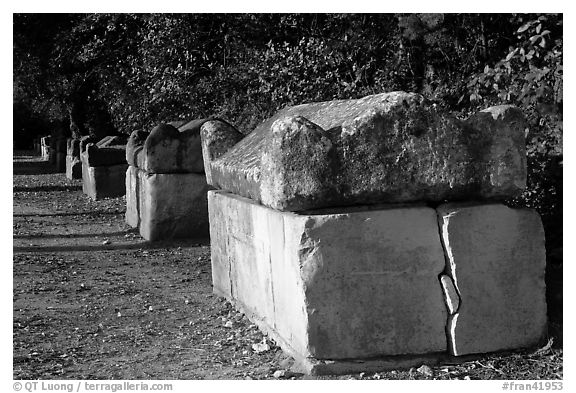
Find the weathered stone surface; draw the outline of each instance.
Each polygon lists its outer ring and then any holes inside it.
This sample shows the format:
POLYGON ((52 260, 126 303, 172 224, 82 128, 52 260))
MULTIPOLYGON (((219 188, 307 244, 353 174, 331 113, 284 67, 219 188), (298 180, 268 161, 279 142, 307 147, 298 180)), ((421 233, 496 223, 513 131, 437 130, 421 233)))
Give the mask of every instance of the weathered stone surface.
POLYGON ((433 353, 447 350, 445 329, 447 313, 438 277, 446 266, 438 231, 436 213, 432 208, 420 207, 361 211, 350 209, 340 214, 299 215, 270 209, 245 198, 220 191, 209 191, 208 196, 209 204, 212 265, 214 290, 239 305, 251 318, 275 333, 287 351, 318 359, 349 359, 393 355, 433 353))
POLYGON ((103 138, 96 143, 97 148, 111 147, 120 146, 125 146, 128 138, 124 135, 110 135, 103 138))
POLYGON ((133 227, 139 227, 140 235, 149 241, 177 238, 206 238, 209 233, 207 199, 206 194, 209 189, 203 174, 150 174, 133 166, 129 166, 126 175, 126 222, 133 227))
POLYGON ((499 204, 475 205, 449 204, 438 207, 443 240, 449 262, 449 273, 459 293, 461 301, 458 311, 449 321, 450 349, 453 355, 462 355, 528 347, 536 345, 546 332, 545 269, 545 257, 544 234, 540 218, 535 211, 509 208, 499 204))
POLYGON ((203 174, 188 173, 176 174, 150 174, 138 169, 138 194, 139 228, 142 237, 151 241, 175 238, 207 238, 209 233, 207 198, 208 185, 203 174))
POLYGON ((127 224, 134 228, 138 228, 140 222, 139 217, 139 197, 138 178, 138 174, 139 170, 135 166, 129 165, 126 172, 126 176, 125 180, 126 184, 126 207, 125 220, 127 224))
POLYGON ((126 189, 125 178, 128 165, 124 164, 104 166, 90 166, 87 159, 87 152, 81 153, 82 169, 82 179, 83 193, 95 200, 110 197, 117 197, 125 195, 126 189))
POLYGON ((51 140, 51 136, 41 137, 41 154, 43 159, 45 160, 50 161, 51 153, 52 150, 50 146, 51 140))
POLYGON ((112 146, 100 148, 93 144, 88 144, 85 151, 81 153, 81 156, 85 156, 85 161, 90 167, 108 166, 126 164, 126 157, 125 146, 112 146))
POLYGON ((264 204, 280 210, 289 210, 295 206, 310 204, 312 206, 332 205, 331 200, 337 187, 334 181, 329 181, 336 178, 332 157, 334 147, 326 132, 321 128, 303 117, 284 117, 274 122, 261 157, 261 177, 259 184, 260 195, 264 204))
POLYGON ((198 119, 187 123, 178 129, 167 124, 161 124, 152 130, 144 143, 143 152, 144 166, 140 168, 150 173, 203 173, 204 169, 201 152, 200 129, 201 125, 205 122, 205 119, 198 119))
POLYGON ((99 141, 93 136, 88 135, 80 138, 80 153, 84 152, 85 151, 88 144, 91 143, 95 144, 99 141))
POLYGON ((202 147, 202 153, 206 178, 209 184, 212 184, 211 167, 211 163, 220 157, 229 150, 245 136, 238 131, 238 130, 226 122, 217 120, 210 120, 203 124, 200 130, 202 147))
POLYGON ((188 123, 184 120, 175 120, 177 121, 172 121, 167 123, 167 124, 172 126, 178 129, 179 128, 188 123))
POLYGON ((66 158, 66 177, 69 179, 78 179, 82 178, 82 164, 80 158, 75 156, 67 155, 66 158))
POLYGON ((127 143, 126 160, 132 166, 128 169, 126 181, 127 203, 126 221, 133 227, 138 226, 143 237, 149 240, 180 238, 207 237, 208 233, 208 219, 206 194, 208 187, 203 171, 201 149, 200 129, 207 119, 198 119, 183 124, 177 129, 169 124, 161 124, 150 132, 136 131, 132 133, 127 143))
MULTIPOLYGON (((132 133, 127 144, 126 159, 129 164, 151 173, 204 173, 204 166, 200 134, 201 127, 207 122, 211 124, 225 124, 220 120, 197 119, 183 124, 177 129, 169 124, 160 124, 149 133, 142 131, 136 131, 132 133)), ((181 122, 172 122, 176 125, 181 122)))
POLYGON ((69 156, 78 157, 79 159, 80 151, 80 140, 78 139, 72 138, 68 138, 67 141, 67 155, 69 156))
POLYGON ((132 166, 139 167, 143 164, 143 159, 137 157, 142 154, 142 152, 146 139, 151 133, 140 130, 135 130, 137 131, 132 132, 127 142, 126 147, 126 160, 128 164, 132 166), (140 166, 138 161, 141 162, 140 166))
POLYGON ((505 199, 517 194, 525 188, 526 170, 524 133, 525 123, 522 113, 516 107, 504 106, 489 108, 464 121, 436 111, 434 107, 426 104, 423 97, 414 93, 394 92, 370 96, 359 99, 306 104, 284 109, 260 125, 251 133, 217 159, 210 159, 209 181, 214 187, 247 197, 276 209, 295 211, 334 206, 365 204, 476 199, 505 199))

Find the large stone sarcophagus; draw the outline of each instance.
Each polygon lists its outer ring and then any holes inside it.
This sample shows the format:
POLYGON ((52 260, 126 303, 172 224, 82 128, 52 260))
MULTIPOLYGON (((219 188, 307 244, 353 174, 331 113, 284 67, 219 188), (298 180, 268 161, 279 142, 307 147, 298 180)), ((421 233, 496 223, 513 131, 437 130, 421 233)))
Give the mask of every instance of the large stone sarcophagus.
POLYGON ((148 240, 157 240, 175 238, 195 238, 208 237, 209 232, 207 200, 208 187, 204 171, 200 135, 200 128, 208 120, 198 119, 182 124, 175 124, 178 128, 171 124, 162 124, 156 127, 150 132, 136 131, 131 134, 126 151, 126 159, 129 165, 126 175, 126 193, 127 203, 126 222, 133 227, 138 227, 141 235, 148 240))
POLYGON ((391 92, 357 99, 306 104, 283 109, 245 137, 231 126, 206 123, 201 130, 205 171, 209 184, 220 190, 208 192, 214 292, 231 301, 299 361, 308 373, 326 373, 374 370, 436 361, 449 357, 527 347, 537 344, 546 331, 544 232, 537 212, 507 207, 501 202, 522 192, 526 184, 525 123, 522 113, 513 106, 490 107, 462 121, 438 110, 415 93, 391 92))

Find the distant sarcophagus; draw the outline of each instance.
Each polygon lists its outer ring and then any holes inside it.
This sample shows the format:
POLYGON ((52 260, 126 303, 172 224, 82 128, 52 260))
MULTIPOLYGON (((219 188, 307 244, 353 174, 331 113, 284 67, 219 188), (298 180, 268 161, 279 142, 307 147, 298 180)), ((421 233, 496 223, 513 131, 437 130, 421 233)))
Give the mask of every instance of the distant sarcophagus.
POLYGON ((83 192, 91 198, 95 200, 111 197, 117 197, 125 195, 125 175, 127 167, 125 156, 127 138, 124 136, 108 136, 93 144, 93 139, 87 138, 80 141, 80 154, 82 166, 83 192))
POLYGON ((126 152, 126 160, 129 165, 126 175, 126 195, 127 203, 126 222, 133 227, 138 227, 141 235, 148 240, 156 240, 174 238, 208 237, 209 230, 208 221, 207 194, 208 188, 204 171, 200 134, 201 127, 208 122, 222 123, 218 120, 199 119, 184 123, 160 124, 150 132, 138 131, 133 132, 128 141, 126 152))

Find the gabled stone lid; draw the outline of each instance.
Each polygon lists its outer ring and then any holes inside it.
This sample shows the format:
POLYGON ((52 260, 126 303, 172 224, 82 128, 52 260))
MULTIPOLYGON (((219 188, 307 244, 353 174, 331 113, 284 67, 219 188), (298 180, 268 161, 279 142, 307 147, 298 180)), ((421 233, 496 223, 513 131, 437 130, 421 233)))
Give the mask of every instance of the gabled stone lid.
POLYGON ((80 139, 80 153, 84 152, 86 150, 86 146, 90 143, 94 143, 94 145, 97 141, 97 140, 94 136, 88 135, 84 136, 83 135, 80 139))
MULTIPOLYGON (((228 141, 224 152, 209 158, 210 151, 219 148, 218 143, 203 134, 204 154, 207 178, 212 186, 246 197, 278 210, 296 211, 335 206, 474 199, 505 199, 516 195, 524 189, 526 183, 525 132, 526 124, 521 111, 511 106, 492 107, 477 113, 464 121, 436 110, 435 105, 428 105, 422 96, 414 93, 394 92, 369 96, 359 99, 312 103, 285 108, 261 124, 250 134, 232 147, 228 141)), ((230 129, 222 132, 235 133, 230 129)))
POLYGON ((122 135, 118 136, 106 136, 96 143, 93 143, 94 138, 90 137, 82 138, 80 142, 81 157, 88 165, 93 167, 104 166, 108 166, 126 164, 126 145, 127 137, 122 135))
POLYGON ((121 146, 115 146, 99 148, 95 144, 89 143, 86 147, 85 151, 81 153, 81 158, 91 167, 120 165, 126 164, 125 157, 125 147, 121 146))
POLYGON ((117 146, 125 146, 127 142, 127 138, 128 139, 126 135, 111 135, 103 138, 96 143, 96 144, 99 148, 117 146))
MULTIPOLYGON (((204 173, 200 132, 202 125, 208 121, 221 122, 216 119, 196 119, 184 123, 177 129, 171 124, 159 124, 150 133, 139 130, 132 133, 127 144, 126 159, 129 164, 150 173, 204 173)), ((171 122, 175 125, 180 122, 171 122)))

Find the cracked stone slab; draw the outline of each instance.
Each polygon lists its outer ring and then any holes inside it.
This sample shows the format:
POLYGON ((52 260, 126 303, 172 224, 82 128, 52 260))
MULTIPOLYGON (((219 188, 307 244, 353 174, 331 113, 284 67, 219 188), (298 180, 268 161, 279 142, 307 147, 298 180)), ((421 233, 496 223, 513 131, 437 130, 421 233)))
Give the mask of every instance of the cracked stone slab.
POLYGON ((328 207, 407 202, 479 199, 501 200, 517 195, 526 185, 525 120, 520 110, 512 106, 500 106, 488 108, 463 121, 441 112, 427 103, 421 95, 403 92, 390 92, 357 99, 312 103, 285 108, 258 126, 254 131, 216 158, 205 159, 210 165, 208 182, 216 188, 228 191, 281 211, 301 211, 328 207))
POLYGON ((461 204, 445 204, 438 208, 442 239, 448 260, 449 274, 460 297, 460 304, 456 313, 449 318, 449 344, 451 353, 456 356, 522 348, 536 345, 546 332, 545 267, 545 256, 544 233, 540 217, 534 210, 513 209, 500 204, 469 205, 461 204))
POLYGON ((221 191, 210 191, 208 195, 209 207, 213 282, 215 292, 228 298, 266 331, 274 333, 286 351, 298 353, 303 358, 328 359, 365 359, 370 357, 436 353, 447 350, 445 327, 448 316, 438 278, 445 268, 445 260, 439 236, 435 210, 424 206, 359 210, 354 208, 340 209, 338 213, 300 214, 279 211, 260 205, 249 199, 221 191))

